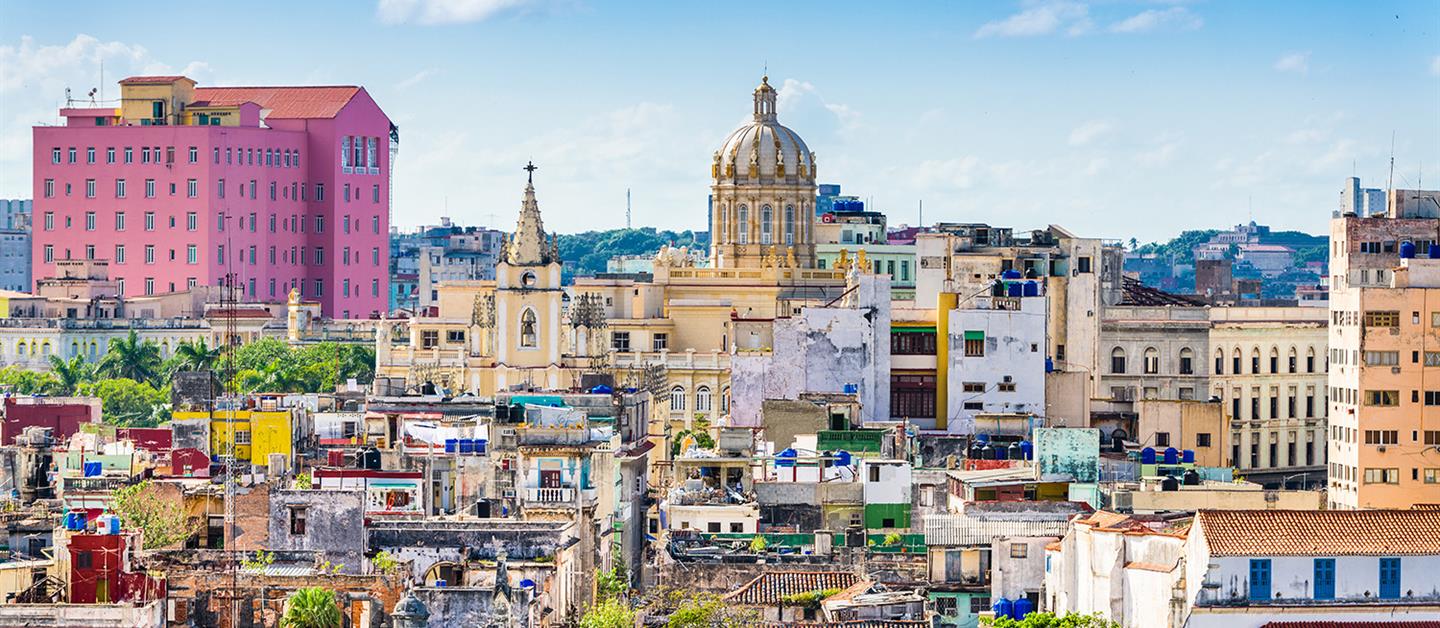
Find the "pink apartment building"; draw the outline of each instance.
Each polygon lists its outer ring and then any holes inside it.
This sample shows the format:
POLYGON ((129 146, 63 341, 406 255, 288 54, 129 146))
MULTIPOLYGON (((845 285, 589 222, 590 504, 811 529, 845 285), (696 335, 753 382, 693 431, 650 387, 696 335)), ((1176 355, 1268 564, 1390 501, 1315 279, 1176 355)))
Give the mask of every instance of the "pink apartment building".
POLYGON ((66 125, 34 127, 34 279, 54 277, 56 259, 104 259, 123 296, 182 291, 199 284, 218 284, 232 272, 246 301, 284 302, 293 288, 304 301, 320 303, 325 316, 347 318, 375 317, 387 310, 392 123, 362 86, 252 87, 200 87, 184 76, 145 76, 122 79, 120 107, 61 109, 66 125))

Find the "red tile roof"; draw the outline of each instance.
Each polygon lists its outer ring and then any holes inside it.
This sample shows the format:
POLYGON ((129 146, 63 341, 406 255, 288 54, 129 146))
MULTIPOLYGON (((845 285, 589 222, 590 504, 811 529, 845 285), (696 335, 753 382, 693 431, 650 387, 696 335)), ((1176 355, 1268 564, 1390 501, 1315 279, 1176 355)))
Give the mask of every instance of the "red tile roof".
POLYGON ((1283 510, 1234 511, 1203 510, 1196 515, 1195 529, 1201 530, 1213 556, 1412 555, 1440 555, 1440 510, 1340 510, 1318 511, 1283 510))
POLYGON ((852 572, 813 572, 771 572, 762 574, 724 597, 725 601, 745 605, 775 605, 781 603, 783 597, 831 589, 845 590, 861 579, 852 572))
POLYGON ((194 82, 193 79, 180 75, 155 75, 153 76, 132 76, 121 80, 119 84, 152 85, 161 85, 170 84, 182 79, 194 82))
POLYGON ((287 87, 204 87, 195 89, 195 99, 205 101, 211 106, 232 106, 247 102, 253 102, 270 111, 269 117, 278 119, 295 118, 333 118, 358 92, 360 88, 356 86, 291 86, 287 87))

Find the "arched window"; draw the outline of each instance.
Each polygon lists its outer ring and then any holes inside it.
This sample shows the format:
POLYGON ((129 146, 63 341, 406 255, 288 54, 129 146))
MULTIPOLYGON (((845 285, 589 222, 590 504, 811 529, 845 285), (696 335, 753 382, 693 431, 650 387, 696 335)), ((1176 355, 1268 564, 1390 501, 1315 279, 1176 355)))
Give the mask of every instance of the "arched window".
POLYGON ((1124 350, 1120 347, 1116 347, 1112 350, 1111 357, 1111 372, 1115 374, 1124 374, 1126 371, 1126 358, 1124 350))
POLYGON ((1145 374, 1157 374, 1159 370, 1159 353, 1157 349, 1153 347, 1147 347, 1144 351, 1144 362, 1143 366, 1145 374))
POLYGON ((1187 347, 1181 349, 1179 353, 1179 372, 1183 375, 1190 375, 1194 373, 1194 358, 1193 351, 1187 347))
POLYGON ((671 412, 684 412, 686 407, 685 389, 681 385, 677 385, 672 388, 670 395, 670 408, 671 412))
POLYGON ((1261 353, 1258 347, 1252 347, 1251 358, 1251 374, 1261 374, 1261 353))
POLYGON ((709 387, 703 385, 696 388, 695 412, 709 412, 711 409, 711 391, 709 387))
POLYGON ((784 213, 784 244, 789 245, 793 245, 795 240, 795 208, 792 206, 786 206, 784 213))
POLYGON ((1315 355, 1315 351, 1313 347, 1307 348, 1306 365, 1306 373, 1312 373, 1316 372, 1315 355))
POLYGON ((1270 373, 1275 374, 1280 373, 1279 364, 1279 353, 1277 348, 1272 347, 1270 354, 1270 373))
POLYGON ((1222 375, 1224 371, 1224 363, 1225 355, 1222 347, 1216 347, 1214 352, 1215 360, 1215 364, 1214 375, 1222 375))
POLYGON ((46 340, 41 345, 41 350, 40 352, 42 356, 49 356, 52 350, 52 346, 50 341, 46 340))
POLYGON ((730 389, 729 386, 722 388, 720 395, 720 412, 723 414, 728 414, 730 410, 730 389))
POLYGON ((727 237, 729 232, 728 215, 728 204, 722 204, 720 210, 718 224, 718 232, 716 242, 728 242, 727 237))
POLYGON ((533 310, 527 308, 521 315, 520 324, 520 347, 532 348, 538 346, 538 340, 536 328, 536 316, 533 310))
POLYGON ((1296 373, 1298 369, 1297 350, 1294 346, 1289 348, 1288 359, 1288 372, 1292 374, 1296 373))
POLYGON ((1242 351, 1237 347, 1233 350, 1232 359, 1232 375, 1238 375, 1242 373, 1241 367, 1242 361, 1242 351))
POLYGON ((749 211, 747 206, 742 204, 738 209, 738 237, 737 239, 739 244, 748 244, 750 237, 750 226, 749 211))
POLYGON ((773 243, 773 211, 770 206, 766 205, 762 207, 760 221, 761 219, 761 245, 769 245, 773 243))
POLYGON ((27 354, 27 344, 22 340, 17 343, 16 348, 16 353, 17 357, 22 358, 27 354))
POLYGON ((70 356, 80 355, 80 344, 76 341, 72 341, 70 348, 70 356))

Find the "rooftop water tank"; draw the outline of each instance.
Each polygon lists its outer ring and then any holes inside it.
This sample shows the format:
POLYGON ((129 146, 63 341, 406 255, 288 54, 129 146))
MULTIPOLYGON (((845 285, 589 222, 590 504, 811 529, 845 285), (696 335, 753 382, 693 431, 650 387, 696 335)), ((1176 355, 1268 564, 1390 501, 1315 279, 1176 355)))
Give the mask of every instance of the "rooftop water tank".
POLYGON ((1179 450, 1173 447, 1168 447, 1164 450, 1163 457, 1165 464, 1170 465, 1179 464, 1180 459, 1179 450))
POLYGON ((834 466, 849 467, 852 461, 852 457, 851 453, 843 450, 835 451, 834 458, 834 466))
POLYGON ((997 458, 996 448, 987 442, 983 447, 981 458, 987 460, 996 460, 997 458))
POLYGON ((1416 251, 1415 245, 1411 242, 1402 242, 1400 246, 1400 257, 1403 259, 1410 259, 1415 257, 1416 251))
POLYGON ((446 439, 444 444, 445 452, 449 454, 453 454, 457 453, 458 449, 458 443, 459 439, 446 439))
POLYGON ((795 459, 799 456, 794 448, 787 448, 776 455, 775 467, 786 467, 786 468, 795 466, 795 459))
MULTIPOLYGON (((1034 281, 1026 281, 1023 285, 1023 296, 1030 297, 1039 296, 1039 284, 1034 281)), ((1023 599, 1020 601, 1029 601, 1023 599)))
POLYGON ((998 460, 1008 460, 1009 458, 1007 449, 1002 443, 1001 445, 990 447, 994 453, 993 459, 998 460))
POLYGON ((1195 454, 1194 450, 1185 449, 1181 453, 1181 459, 1182 463, 1191 464, 1195 463, 1195 454))
POLYGON ((1431 243, 1428 247, 1428 257, 1432 259, 1440 259, 1440 244, 1431 243))
POLYGON ((1010 617, 1013 611, 1013 606, 1012 602, 1003 597, 995 600, 992 604, 992 612, 996 618, 1010 617))
POLYGON ((1156 452, 1153 448, 1147 447, 1141 450, 1140 454, 1141 464, 1156 464, 1156 452))
POLYGON ((977 441, 971 443, 967 453, 967 458, 974 460, 983 459, 983 444, 977 441))
POLYGON ((1022 279, 1022 274, 1019 270, 1012 269, 1002 272, 1002 278, 1007 280, 1022 279))
POLYGON ((1018 282, 1007 283, 1007 295, 1010 297, 1020 297, 1024 296, 1024 285, 1018 282))
POLYGON ((1188 469, 1183 475, 1183 484, 1189 486, 1195 486, 1201 483, 1200 474, 1194 469, 1188 469))
POLYGON ((1021 441, 1020 443, 1024 459, 1027 460, 1033 460, 1033 444, 1029 441, 1021 441))
POLYGON ((1025 453, 1024 448, 1020 442, 1014 442, 1007 448, 1007 457, 1012 460, 1021 460, 1025 459, 1025 453))
POLYGON ((474 439, 458 439, 458 453, 462 455, 474 454, 474 447, 475 443, 474 439))
POLYGON ((1172 476, 1166 476, 1161 483, 1161 487, 1162 491, 1175 491, 1179 490, 1179 486, 1180 484, 1178 480, 1172 476))
POLYGON ((1022 620, 1025 616, 1033 611, 1033 604, 1028 598, 1018 598, 1013 604, 1011 618, 1015 620, 1022 620))

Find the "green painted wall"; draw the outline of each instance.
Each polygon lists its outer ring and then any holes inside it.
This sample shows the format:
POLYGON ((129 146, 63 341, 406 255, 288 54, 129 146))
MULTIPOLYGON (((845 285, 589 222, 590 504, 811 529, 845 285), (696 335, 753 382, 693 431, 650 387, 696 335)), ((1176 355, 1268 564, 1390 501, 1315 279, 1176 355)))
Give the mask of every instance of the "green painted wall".
POLYGON ((893 519, 894 528, 909 528, 911 524, 911 504, 865 504, 864 522, 867 529, 872 529, 890 527, 883 525, 886 519, 893 519))

